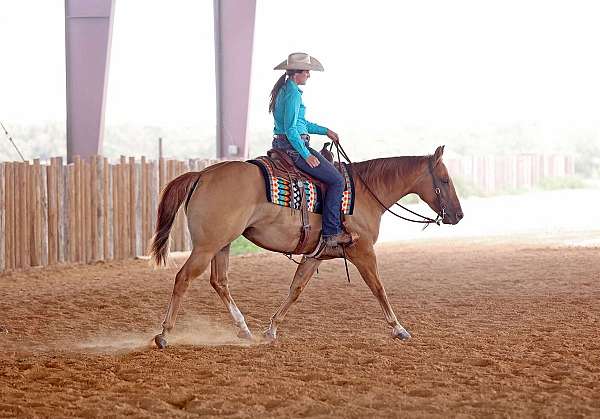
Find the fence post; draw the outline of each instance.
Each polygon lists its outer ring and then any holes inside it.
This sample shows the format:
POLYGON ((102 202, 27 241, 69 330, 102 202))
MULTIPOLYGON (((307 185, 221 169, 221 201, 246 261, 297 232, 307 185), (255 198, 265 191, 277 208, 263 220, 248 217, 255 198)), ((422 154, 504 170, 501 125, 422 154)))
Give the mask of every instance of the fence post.
POLYGON ((23 224, 21 227, 21 252, 22 250, 21 258, 23 267, 31 267, 30 248, 30 239, 29 212, 30 207, 29 202, 29 163, 28 161, 20 163, 21 181, 20 185, 21 191, 21 221, 23 224))
POLYGON ((110 170, 107 158, 102 158, 103 172, 102 180, 103 184, 103 220, 102 218, 103 226, 103 254, 105 260, 110 260, 112 255, 111 248, 109 226, 111 225, 109 219, 109 213, 111 192, 110 183, 110 170))
POLYGON ((89 156, 89 182, 88 187, 91 192, 89 201, 90 205, 89 217, 90 223, 90 251, 91 255, 90 259, 94 261, 98 260, 98 212, 97 210, 98 204, 97 169, 97 161, 95 156, 89 156))
POLYGON ((128 170, 126 158, 125 156, 121 156, 120 165, 120 189, 119 193, 120 201, 120 216, 119 214, 122 235, 120 240, 121 244, 121 258, 127 258, 129 255, 129 216, 128 211, 129 207, 128 180, 128 170))
POLYGON ((21 229, 22 225, 21 214, 21 199, 22 197, 20 183, 21 176, 20 171, 20 163, 14 161, 13 165, 14 171, 13 182, 14 204, 14 210, 13 214, 14 222, 14 249, 13 249, 15 256, 15 268, 22 268, 21 257, 22 253, 21 240, 21 229))
POLYGON ((40 159, 34 159, 32 168, 33 172, 32 181, 32 199, 31 204, 32 220, 31 224, 32 232, 32 239, 30 247, 32 266, 38 266, 42 264, 41 261, 41 191, 40 193, 41 186, 40 182, 41 176, 40 159))
POLYGON ((50 164, 47 169, 48 170, 47 177, 48 199, 48 261, 49 265, 57 264, 58 259, 57 244, 58 244, 57 213, 57 192, 56 187, 57 183, 56 178, 56 167, 55 158, 52 158, 50 164))
POLYGON ((68 164, 66 169, 67 173, 67 183, 68 193, 66 194, 67 202, 68 225, 67 244, 67 253, 68 255, 67 260, 72 263, 77 260, 76 253, 76 248, 77 244, 76 237, 76 220, 77 216, 76 211, 76 202, 75 170, 75 166, 72 164, 68 164))
POLYGON ((92 166, 93 160, 91 156, 88 160, 83 160, 85 189, 84 188, 85 206, 85 224, 86 240, 85 238, 86 246, 86 257, 85 262, 89 262, 93 261, 93 249, 97 249, 97 245, 96 238, 93 234, 95 231, 95 224, 94 222, 92 201, 94 194, 91 193, 93 185, 92 180, 92 166))
POLYGON ((64 202, 64 175, 63 158, 58 156, 55 160, 55 173, 57 185, 57 234, 57 258, 59 263, 65 263, 65 241, 64 202))
POLYGON ((95 240, 97 245, 96 252, 96 256, 97 260, 105 260, 104 253, 104 236, 103 232, 104 222, 104 184, 103 173, 104 167, 102 158, 97 155, 92 157, 96 165, 95 175, 95 179, 93 186, 96 195, 95 206, 93 209, 96 233, 96 238, 95 240))
POLYGON ((4 174, 5 164, 0 162, 0 271, 4 271, 6 269, 5 256, 5 242, 6 238, 5 217, 6 213, 5 208, 6 208, 5 193, 5 172, 4 174))
POLYGON ((141 214, 141 254, 145 255, 146 253, 148 238, 148 219, 147 215, 148 211, 148 175, 146 157, 142 155, 140 164, 141 170, 141 184, 140 188, 141 214))
POLYGON ((39 243, 36 239, 37 209, 39 201, 36 199, 37 181, 37 175, 35 162, 40 160, 36 159, 31 166, 28 164, 26 169, 28 173, 27 178, 28 203, 28 217, 27 224, 28 222, 29 260, 30 266, 39 266, 39 259, 37 250, 39 243))
POLYGON ((121 204, 120 195, 120 164, 116 164, 111 166, 112 188, 112 194, 113 204, 112 208, 113 244, 113 259, 119 259, 123 256, 121 254, 120 239, 121 235, 120 230, 120 208, 121 204))
POLYGON ((85 203, 83 191, 84 180, 83 167, 83 162, 79 156, 74 157, 75 165, 75 180, 76 184, 75 187, 76 195, 75 199, 77 218, 76 222, 77 238, 77 261, 82 262, 86 260, 85 253, 85 247, 84 243, 85 239, 85 223, 84 219, 85 209, 85 203))
POLYGON ((48 165, 40 165, 40 212, 41 216, 40 225, 40 233, 41 241, 40 245, 41 259, 41 266, 47 266, 48 264, 48 213, 48 184, 47 182, 49 167, 48 165))
POLYGON ((130 234, 129 241, 129 257, 137 257, 137 241, 136 220, 137 208, 136 191, 137 183, 135 157, 129 157, 129 207, 128 211, 129 219, 129 230, 130 234))
POLYGON ((8 162, 4 164, 4 174, 5 178, 4 185, 4 192, 6 205, 5 216, 5 265, 6 269, 13 269, 14 267, 13 251, 14 247, 13 226, 14 201, 13 184, 13 176, 12 163, 8 162))
POLYGON ((142 214, 143 196, 142 183, 143 173, 142 175, 143 168, 141 160, 139 164, 135 163, 136 183, 136 191, 135 208, 136 212, 135 221, 135 227, 136 235, 135 233, 136 243, 136 251, 135 256, 142 255, 143 253, 143 243, 142 214))

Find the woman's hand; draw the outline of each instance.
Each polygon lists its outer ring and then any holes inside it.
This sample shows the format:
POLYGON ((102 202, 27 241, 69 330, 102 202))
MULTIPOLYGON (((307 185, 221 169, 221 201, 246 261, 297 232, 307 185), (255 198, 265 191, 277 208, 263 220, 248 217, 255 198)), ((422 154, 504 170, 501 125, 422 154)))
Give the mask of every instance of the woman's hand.
POLYGON ((318 158, 311 154, 305 159, 308 165, 313 168, 319 166, 320 162, 318 159, 318 158))
POLYGON ((326 134, 328 138, 332 140, 335 144, 339 143, 339 137, 337 133, 329 129, 328 129, 326 134))

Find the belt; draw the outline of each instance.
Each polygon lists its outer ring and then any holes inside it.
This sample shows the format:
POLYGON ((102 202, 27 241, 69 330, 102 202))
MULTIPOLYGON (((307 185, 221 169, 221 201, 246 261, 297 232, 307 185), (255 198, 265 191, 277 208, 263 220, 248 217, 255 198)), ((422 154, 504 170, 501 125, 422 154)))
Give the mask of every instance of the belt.
MULTIPOLYGON (((287 136, 284 134, 276 134, 275 133, 274 138, 282 140, 287 140, 287 136)), ((310 140, 310 135, 306 134, 300 134, 301 139, 308 141, 310 140)))

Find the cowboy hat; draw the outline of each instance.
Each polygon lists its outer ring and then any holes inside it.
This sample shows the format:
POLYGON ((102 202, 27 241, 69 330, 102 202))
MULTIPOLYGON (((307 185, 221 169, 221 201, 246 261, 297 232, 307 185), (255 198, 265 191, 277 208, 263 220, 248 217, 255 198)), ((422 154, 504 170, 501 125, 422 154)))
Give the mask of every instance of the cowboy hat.
POLYGON ((288 58, 275 67, 274 70, 305 70, 324 71, 322 64, 315 58, 305 53, 297 52, 289 55, 288 58))

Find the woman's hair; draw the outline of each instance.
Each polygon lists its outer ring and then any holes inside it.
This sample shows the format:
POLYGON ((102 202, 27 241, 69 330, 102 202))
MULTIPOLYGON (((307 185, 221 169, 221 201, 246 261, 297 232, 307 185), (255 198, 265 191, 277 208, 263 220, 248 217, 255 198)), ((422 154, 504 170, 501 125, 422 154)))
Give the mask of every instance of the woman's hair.
POLYGON ((275 103, 278 94, 281 88, 285 83, 287 78, 295 74, 304 71, 302 70, 287 70, 276 82, 270 94, 269 108, 269 113, 272 113, 274 111, 275 103))

